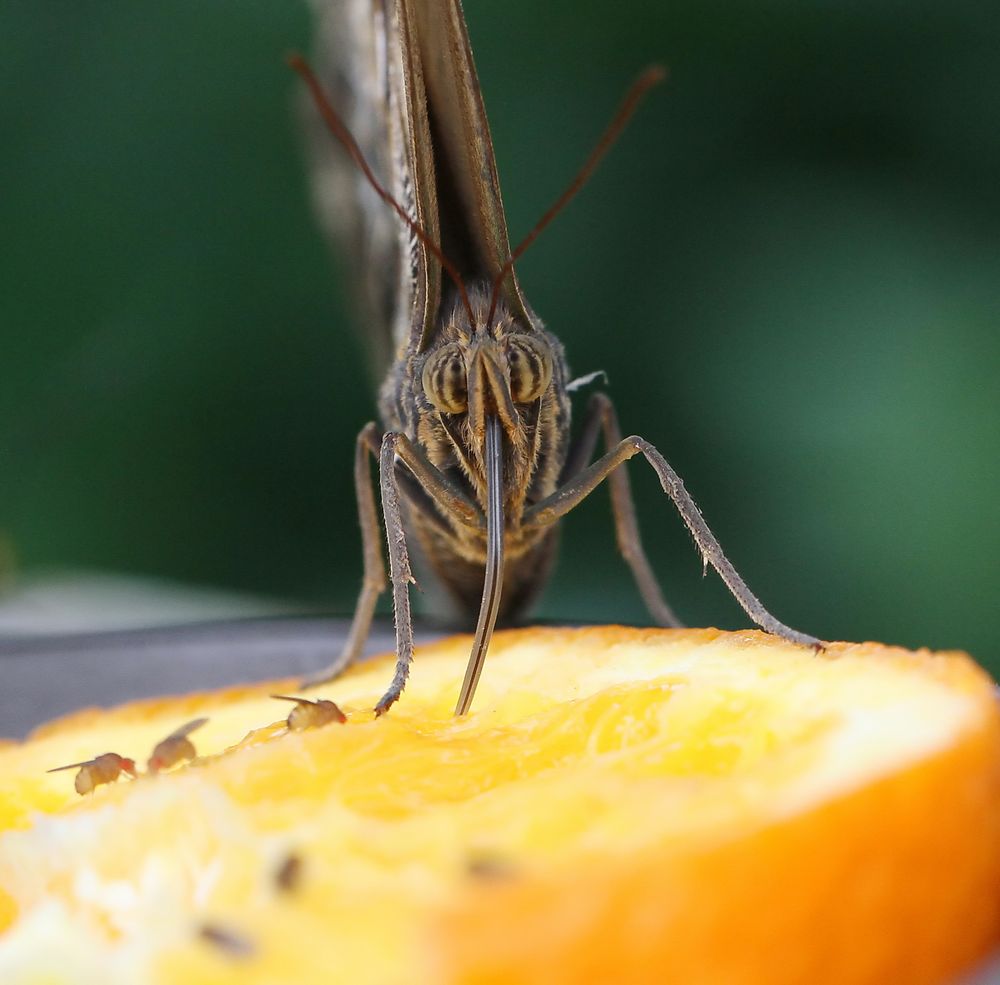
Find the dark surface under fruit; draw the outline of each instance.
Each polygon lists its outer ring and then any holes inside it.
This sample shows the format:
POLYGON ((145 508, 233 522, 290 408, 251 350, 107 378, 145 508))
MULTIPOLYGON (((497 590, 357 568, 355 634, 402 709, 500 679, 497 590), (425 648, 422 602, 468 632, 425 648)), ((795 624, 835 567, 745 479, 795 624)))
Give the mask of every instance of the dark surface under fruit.
MULTIPOLYGON (((229 621, 150 629, 40 636, 0 637, 0 666, 3 675, 0 690, 0 737, 19 738, 44 721, 89 705, 110 705, 137 698, 206 689, 285 676, 297 677, 322 668, 339 650, 349 625, 346 620, 321 618, 291 618, 229 621)), ((384 652, 393 648, 392 627, 380 622, 373 629, 366 652, 384 652)), ((421 632, 421 642, 428 642, 441 633, 421 632)))

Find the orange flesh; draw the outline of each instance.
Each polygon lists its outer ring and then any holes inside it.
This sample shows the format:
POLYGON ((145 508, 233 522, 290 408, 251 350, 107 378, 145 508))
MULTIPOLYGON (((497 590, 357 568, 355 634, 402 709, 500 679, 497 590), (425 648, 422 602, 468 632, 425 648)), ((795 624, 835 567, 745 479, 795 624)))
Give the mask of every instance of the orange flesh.
POLYGON ((84 981, 209 983, 326 982, 332 972, 351 982, 522 982, 838 983, 946 983, 1000 942, 1000 720, 989 679, 966 657, 837 643, 824 656, 754 633, 607 629, 529 630, 498 635, 471 715, 459 721, 450 716, 470 642, 462 637, 419 652, 408 692, 388 716, 375 722, 370 712, 390 673, 387 662, 368 664, 310 697, 335 699, 349 722, 289 735, 283 727, 288 708, 266 696, 295 690, 290 681, 81 714, 43 728, 30 743, 0 748, 5 787, 0 809, 0 947, 0 981, 11 985, 84 981), (197 714, 211 717, 193 739, 201 758, 161 776, 124 781, 79 799, 69 778, 43 770, 111 749, 142 762, 162 736, 197 714), (228 951, 198 931, 207 922, 250 945, 251 955, 228 951), (284 891, 275 877, 291 852, 302 860, 297 889, 284 891), (58 954, 41 942, 59 938, 58 954))

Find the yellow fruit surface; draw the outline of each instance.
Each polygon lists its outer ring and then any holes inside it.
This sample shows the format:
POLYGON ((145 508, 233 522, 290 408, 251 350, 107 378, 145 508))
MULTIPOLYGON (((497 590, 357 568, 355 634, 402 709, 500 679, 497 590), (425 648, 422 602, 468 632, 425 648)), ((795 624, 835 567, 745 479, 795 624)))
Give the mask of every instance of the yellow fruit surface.
POLYGON ((605 628, 498 633, 470 716, 451 716, 470 646, 466 636, 421 649, 403 699, 381 720, 370 712, 392 673, 389 660, 372 661, 309 696, 332 698, 348 715, 347 723, 291 734, 283 728, 288 706, 267 697, 295 687, 286 681, 79 713, 45 727, 26 743, 0 746, 0 981, 5 985, 255 985, 349 983, 677 982, 681 985, 876 985, 945 985, 1000 944, 1000 716, 989 679, 965 656, 836 643, 821 655, 759 633, 605 628), (200 758, 166 774, 125 779, 81 799, 73 791, 73 774, 44 771, 114 750, 143 766, 154 744, 187 720, 204 714, 211 720, 192 736, 200 758))

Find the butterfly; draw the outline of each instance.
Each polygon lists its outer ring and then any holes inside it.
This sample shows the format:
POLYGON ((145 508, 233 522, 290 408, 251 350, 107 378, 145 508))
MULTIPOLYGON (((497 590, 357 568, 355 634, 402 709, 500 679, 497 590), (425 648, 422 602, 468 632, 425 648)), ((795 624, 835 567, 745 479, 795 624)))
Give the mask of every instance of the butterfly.
POLYGON ((676 472, 652 444, 638 435, 623 436, 613 404, 605 392, 592 393, 575 437, 570 429, 573 383, 562 343, 530 306, 518 281, 515 262, 587 179, 648 90, 664 76, 656 66, 641 75, 575 179, 515 249, 510 246, 488 122, 460 0, 343 0, 318 4, 320 75, 297 55, 290 60, 307 85, 318 117, 327 131, 316 145, 316 195, 328 228, 351 253, 365 334, 383 364, 378 421, 366 425, 357 437, 353 470, 363 541, 364 579, 348 638, 336 661, 305 684, 333 679, 361 654, 380 594, 391 588, 396 632, 396 673, 374 711, 381 715, 400 697, 407 680, 414 647, 410 601, 412 551, 461 611, 476 619, 476 633, 455 714, 469 711, 496 623, 525 613, 552 571, 559 520, 606 480, 610 487, 617 541, 652 618, 663 626, 681 625, 664 598, 642 544, 624 463, 644 456, 692 535, 706 567, 712 566, 755 624, 800 645, 820 646, 818 639, 785 626, 768 612, 730 563, 676 472), (379 508, 385 523, 389 570, 385 570, 379 508), (371 481, 371 459, 378 465, 378 504, 371 481), (328 153, 334 141, 344 153, 328 153))

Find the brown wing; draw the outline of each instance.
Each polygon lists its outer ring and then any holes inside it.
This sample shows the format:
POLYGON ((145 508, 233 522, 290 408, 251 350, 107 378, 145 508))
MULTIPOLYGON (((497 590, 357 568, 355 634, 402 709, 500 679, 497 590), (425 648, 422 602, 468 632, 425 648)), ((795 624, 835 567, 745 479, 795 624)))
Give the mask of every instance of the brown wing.
MULTIPOLYGON (((409 336, 413 290, 411 264, 402 260, 410 250, 407 230, 379 198, 322 123, 310 99, 304 99, 314 203, 324 229, 347 264, 358 313, 358 321, 378 383, 398 348, 398 339, 409 336)), ((316 23, 314 49, 315 68, 331 101, 350 130, 375 174, 396 197, 413 211, 403 188, 409 183, 400 162, 405 160, 398 112, 398 43, 394 41, 392 0, 312 0, 316 23)))
MULTIPOLYGON (((469 284, 485 281, 492 284, 508 258, 510 249, 491 137, 460 0, 397 0, 401 54, 405 68, 404 105, 408 115, 404 128, 412 170, 417 178, 417 210, 425 224, 436 214, 433 230, 425 225, 469 284)), ((420 243, 423 266, 430 271, 426 305, 420 317, 415 318, 410 344, 421 350, 431 343, 440 315, 435 295, 448 305, 455 290, 447 279, 442 281, 440 265, 420 243)), ((534 324, 513 271, 505 279, 502 296, 515 317, 527 328, 534 324)))
MULTIPOLYGON (((468 283, 493 282, 509 255, 509 246, 491 139, 461 6, 458 0, 313 0, 317 18, 316 60, 321 79, 373 171, 451 260, 468 283)), ((360 303, 364 332, 380 373, 395 354, 426 348, 434 338, 443 307, 452 304, 455 290, 435 257, 377 197, 358 170, 319 126, 312 143, 315 198, 325 226, 348 255, 360 303)), ((502 297, 526 329, 535 323, 512 272, 505 279, 502 297)))

